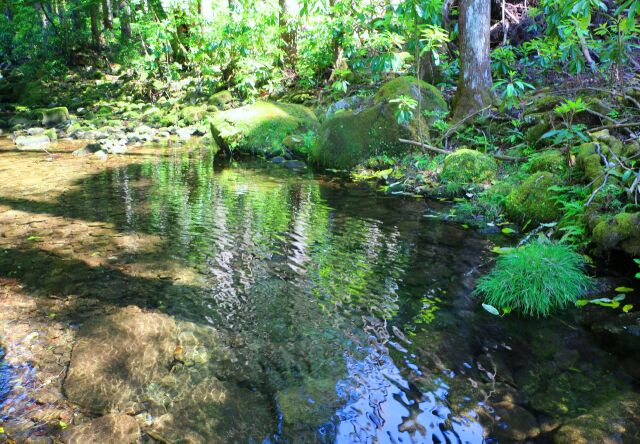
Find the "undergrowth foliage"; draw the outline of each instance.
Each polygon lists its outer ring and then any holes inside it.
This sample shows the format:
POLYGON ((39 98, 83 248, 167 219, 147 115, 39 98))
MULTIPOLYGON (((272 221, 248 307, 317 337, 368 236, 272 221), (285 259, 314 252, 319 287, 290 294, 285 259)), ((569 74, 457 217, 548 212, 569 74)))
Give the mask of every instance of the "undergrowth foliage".
POLYGON ((592 284, 591 278, 584 273, 584 258, 566 245, 539 242, 526 245, 499 257, 493 271, 479 279, 475 293, 484 296, 484 302, 491 307, 502 308, 505 313, 513 310, 525 315, 534 317, 547 316, 574 303, 592 284))

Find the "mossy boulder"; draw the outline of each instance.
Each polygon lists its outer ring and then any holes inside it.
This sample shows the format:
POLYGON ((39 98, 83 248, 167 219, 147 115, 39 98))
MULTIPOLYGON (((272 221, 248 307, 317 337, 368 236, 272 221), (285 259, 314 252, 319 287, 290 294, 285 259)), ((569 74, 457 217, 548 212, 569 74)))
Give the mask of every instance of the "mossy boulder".
POLYGON ((42 116, 42 124, 46 126, 56 125, 65 122, 69 120, 69 113, 67 107, 57 107, 55 108, 45 109, 41 110, 42 116))
POLYGON ((525 167, 531 173, 546 171, 552 173, 561 175, 567 171, 567 163, 564 155, 559 150, 547 150, 535 154, 530 158, 525 167))
POLYGON ((620 213, 610 218, 604 218, 594 227, 592 235, 593 241, 600 247, 607 250, 621 250, 631 255, 636 256, 640 255, 640 212, 635 213, 620 213))
POLYGON ((490 181, 494 178, 497 168, 495 160, 491 157, 478 151, 465 148, 462 148, 448 155, 445 159, 441 177, 444 181, 463 184, 474 183, 482 183, 490 181))
POLYGON ((316 116, 310 109, 301 105, 275 102, 260 101, 253 104, 215 114, 211 121, 211 133, 217 144, 228 151, 238 151, 245 154, 261 154, 267 156, 282 154, 284 150, 283 142, 289 135, 301 135, 317 129, 318 123, 316 116))
POLYGON ((403 95, 412 97, 417 100, 421 98, 421 109, 435 114, 447 112, 447 105, 438 89, 411 76, 397 78, 383 85, 377 93, 369 99, 368 105, 358 110, 352 110, 336 113, 325 121, 320 130, 318 141, 311 153, 311 160, 320 165, 331 168, 350 169, 374 156, 385 155, 400 155, 407 152, 409 146, 398 142, 400 138, 419 140, 420 129, 424 138, 428 139, 429 125, 435 116, 428 119, 417 117, 407 124, 399 124, 396 118, 397 104, 391 101, 403 95))
POLYGON ((230 91, 226 90, 223 90, 216 93, 209 97, 208 102, 209 104, 214 106, 219 109, 222 110, 228 109, 233 101, 233 97, 230 91))
POLYGON ((515 220, 522 223, 526 223, 530 221, 535 224, 542 223, 547 223, 556 220, 561 216, 560 211, 554 199, 556 193, 550 190, 551 187, 561 185, 561 180, 554 174, 547 172, 540 172, 530 176, 512 190, 507 197, 505 201, 505 205, 508 215, 515 220))
POLYGON ((208 111, 206 106, 187 106, 181 110, 179 116, 186 124, 190 125, 198 123, 206 117, 208 111))

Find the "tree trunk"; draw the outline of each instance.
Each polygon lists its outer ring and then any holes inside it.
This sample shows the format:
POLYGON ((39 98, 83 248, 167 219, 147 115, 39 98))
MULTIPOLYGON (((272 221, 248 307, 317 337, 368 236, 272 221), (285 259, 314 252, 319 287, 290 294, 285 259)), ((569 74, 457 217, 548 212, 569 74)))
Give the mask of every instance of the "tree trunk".
POLYGON ((132 35, 131 26, 131 10, 129 4, 127 0, 121 0, 119 6, 119 11, 121 34, 121 40, 126 41, 130 39, 132 35))
POLYGON ((111 0, 101 0, 102 12, 102 21, 104 29, 113 29, 113 18, 112 5, 111 0))
POLYGON ((105 42, 104 37, 101 32, 99 24, 99 6, 96 1, 92 1, 89 5, 89 10, 91 26, 92 43, 95 48, 100 49, 105 46, 105 42))
POLYGON ((297 13, 297 6, 295 0, 279 0, 280 13, 279 14, 279 26, 281 30, 280 39, 281 37, 281 48, 284 52, 283 63, 285 67, 294 68, 297 55, 297 33, 295 21, 295 17, 297 13))
POLYGON ((42 2, 37 2, 33 5, 38 14, 40 17, 41 26, 43 39, 43 46, 46 48, 48 44, 49 30, 48 21, 46 17, 45 6, 42 2))
POLYGON ((459 21, 460 33, 460 73, 456 95, 454 101, 454 109, 453 120, 460 120, 492 104, 494 99, 492 91, 492 84, 490 60, 490 0, 461 0, 459 21))

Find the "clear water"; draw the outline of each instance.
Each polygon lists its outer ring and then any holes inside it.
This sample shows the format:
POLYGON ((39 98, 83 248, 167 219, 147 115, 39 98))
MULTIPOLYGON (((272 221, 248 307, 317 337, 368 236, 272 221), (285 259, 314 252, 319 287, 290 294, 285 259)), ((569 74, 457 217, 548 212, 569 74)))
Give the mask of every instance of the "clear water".
MULTIPOLYGON (((187 400, 194 385, 211 377, 256 396, 245 401, 251 414, 242 415, 244 400, 227 400, 241 408, 220 409, 197 423, 187 423, 175 433, 189 435, 194 442, 211 442, 217 436, 232 436, 235 442, 327 442, 426 443, 504 441, 496 430, 509 429, 514 420, 498 417, 494 406, 507 400, 525 408, 537 422, 570 419, 600 404, 613 393, 631 390, 631 384, 608 353, 598 347, 588 333, 568 320, 524 321, 516 317, 497 319, 483 311, 471 294, 475 281, 493 256, 490 247, 508 240, 425 216, 439 206, 419 199, 383 196, 370 186, 259 163, 217 165, 206 150, 168 150, 78 177, 71 187, 40 200, 18 195, 0 195, 0 204, 13 210, 85 225, 86 231, 69 235, 69 246, 55 255, 41 249, 6 243, 0 259, 0 276, 17 278, 32 295, 71 294, 98 299, 104 306, 136 305, 166 313, 182 323, 198 326, 200 338, 209 331, 219 350, 189 369, 189 383, 177 383, 158 395, 187 400), (96 248, 97 241, 110 260, 95 267, 77 257, 96 248), (109 253, 118 238, 136 245, 109 253), (101 226, 109 226, 113 235, 101 237, 101 226)), ((67 314, 70 323, 87 322, 78 308, 67 314)), ((187 411, 200 408, 196 397, 180 407, 187 411)), ((536 433, 536 439, 546 440, 545 433, 536 433)), ((150 423, 156 413, 147 412, 150 423)))

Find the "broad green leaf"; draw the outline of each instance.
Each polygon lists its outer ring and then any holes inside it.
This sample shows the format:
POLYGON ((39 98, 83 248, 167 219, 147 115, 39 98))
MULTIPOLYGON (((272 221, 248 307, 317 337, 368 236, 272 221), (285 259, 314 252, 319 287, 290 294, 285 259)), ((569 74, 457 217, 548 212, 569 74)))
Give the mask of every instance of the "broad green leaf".
POLYGON ((626 293, 633 292, 634 290, 634 288, 627 287, 621 286, 623 287, 619 287, 615 288, 615 291, 619 293, 626 293))
POLYGON ((506 227, 501 230, 503 234, 511 234, 515 232, 512 228, 506 227))
POLYGON ((580 307, 585 306, 591 301, 582 299, 576 301, 576 306, 580 307))
POLYGON ((624 305, 622 309, 624 313, 628 313, 633 307, 633 305, 631 304, 626 304, 628 305, 624 305))
POLYGON ((500 316, 500 314, 498 310, 494 307, 488 304, 483 303, 482 306, 486 311, 494 315, 499 316, 500 316))

